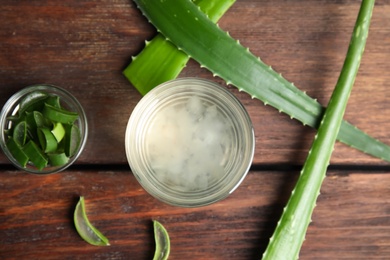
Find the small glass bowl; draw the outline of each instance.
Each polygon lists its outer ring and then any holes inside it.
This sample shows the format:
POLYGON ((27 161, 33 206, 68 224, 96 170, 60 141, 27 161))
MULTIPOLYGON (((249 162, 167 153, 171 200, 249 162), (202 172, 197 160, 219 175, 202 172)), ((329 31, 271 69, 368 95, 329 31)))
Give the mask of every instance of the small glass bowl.
POLYGON ((9 98, 3 107, 0 116, 0 145, 4 153, 14 166, 29 173, 42 175, 54 173, 57 173, 64 170, 74 163, 83 151, 87 140, 88 132, 88 128, 86 115, 81 105, 75 97, 67 91, 57 86, 46 84, 38 84, 36 85, 29 86, 19 91, 9 98), (73 156, 71 156, 66 164, 59 166, 47 166, 41 170, 38 169, 29 162, 26 167, 21 166, 10 152, 6 144, 6 137, 5 130, 10 127, 11 124, 8 118, 13 115, 16 115, 18 111, 20 102, 25 96, 34 91, 43 91, 49 94, 53 94, 59 96, 61 104, 61 106, 70 111, 78 113, 79 117, 75 122, 75 125, 80 129, 81 138, 79 146, 73 156))
POLYGON ((128 162, 133 173, 143 188, 154 197, 164 202, 175 206, 188 207, 195 207, 204 206, 224 199, 238 187, 245 177, 252 163, 255 143, 252 123, 246 110, 236 97, 224 88, 210 81, 194 78, 180 78, 159 85, 144 96, 134 109, 129 119, 125 136, 125 145, 128 162))

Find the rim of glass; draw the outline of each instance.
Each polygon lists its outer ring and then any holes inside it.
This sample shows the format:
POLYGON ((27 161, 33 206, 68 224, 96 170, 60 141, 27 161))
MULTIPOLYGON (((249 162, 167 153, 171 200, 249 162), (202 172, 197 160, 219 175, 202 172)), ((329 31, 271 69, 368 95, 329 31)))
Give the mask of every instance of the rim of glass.
POLYGON ((80 156, 86 144, 88 133, 88 124, 85 112, 79 101, 68 91, 55 85, 47 84, 35 84, 26 87, 13 94, 6 102, 3 107, 0 114, 0 145, 5 155, 12 164, 19 169, 34 174, 43 175, 61 172, 73 164, 80 156), (37 90, 45 91, 51 94, 55 94, 59 96, 63 105, 66 107, 71 109, 79 114, 79 117, 76 122, 81 134, 80 144, 77 151, 69 160, 65 165, 59 166, 48 166, 41 170, 40 170, 29 164, 25 167, 22 166, 17 162, 9 151, 6 145, 6 141, 5 128, 8 122, 7 117, 18 112, 18 105, 21 99, 26 95, 37 90))
MULTIPOLYGON (((208 205, 226 198, 230 194, 241 184, 248 172, 252 162, 254 154, 255 141, 254 132, 251 120, 245 108, 235 95, 216 83, 208 80, 197 78, 179 78, 161 84, 144 96, 134 109, 129 119, 126 130, 125 139, 126 156, 131 169, 134 175, 142 187, 150 194, 161 201, 172 205, 186 207, 195 207, 208 205), (239 167, 233 168, 239 171, 238 173, 226 172, 222 178, 207 189, 195 192, 180 192, 176 190, 169 189, 166 185, 155 180, 155 179, 149 171, 151 171, 142 155, 144 152, 143 142, 136 139, 143 136, 142 127, 148 126, 148 121, 152 116, 153 112, 160 106, 172 98, 182 97, 179 92, 184 90, 186 95, 201 93, 205 95, 212 93, 219 99, 212 101, 219 106, 223 106, 225 110, 236 118, 230 118, 235 128, 239 123, 242 128, 237 130, 244 135, 244 145, 245 151, 245 155, 239 167)), ((238 145, 234 148, 240 149, 238 145)), ((236 136, 236 141, 240 138, 236 136)))

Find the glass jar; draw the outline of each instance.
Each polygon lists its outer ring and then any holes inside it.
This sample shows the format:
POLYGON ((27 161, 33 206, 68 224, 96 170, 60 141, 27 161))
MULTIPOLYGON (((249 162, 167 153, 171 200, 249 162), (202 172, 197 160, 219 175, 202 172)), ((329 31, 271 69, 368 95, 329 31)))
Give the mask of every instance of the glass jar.
POLYGON ((86 115, 81 105, 75 97, 67 91, 57 86, 45 84, 37 84, 25 88, 19 91, 9 98, 3 107, 0 116, 0 145, 4 153, 13 165, 20 169, 33 174, 47 174, 56 173, 64 170, 75 162, 82 152, 85 146, 88 134, 88 128, 86 115), (13 156, 6 145, 7 139, 6 130, 12 127, 12 122, 10 119, 18 113, 19 107, 19 103, 27 96, 36 91, 44 92, 50 95, 54 95, 58 96, 62 107, 68 111, 75 112, 79 115, 77 120, 74 123, 80 131, 80 139, 78 145, 66 164, 59 166, 47 166, 41 170, 36 167, 30 162, 24 168, 13 156))
POLYGON ((144 189, 153 196, 166 203, 177 206, 188 207, 198 207, 213 203, 225 198, 237 188, 245 177, 252 163, 255 143, 253 127, 249 116, 244 107, 234 95, 224 88, 210 81, 196 78, 180 78, 159 85, 144 96, 134 109, 128 121, 125 138, 126 155, 131 169, 136 178, 144 189))

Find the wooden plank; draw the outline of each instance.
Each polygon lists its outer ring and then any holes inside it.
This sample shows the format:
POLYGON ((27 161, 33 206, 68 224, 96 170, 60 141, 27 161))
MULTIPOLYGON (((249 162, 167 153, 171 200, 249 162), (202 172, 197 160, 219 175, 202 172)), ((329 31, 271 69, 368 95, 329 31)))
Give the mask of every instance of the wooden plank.
MULTIPOLYGON (((14 171, 0 152, 0 259, 151 259, 154 251, 152 220, 157 219, 167 227, 172 239, 172 259, 259 259, 266 246, 298 175, 299 165, 303 163, 315 132, 271 108, 232 87, 226 87, 239 98, 247 109, 253 121, 256 137, 255 166, 241 185, 229 198, 210 206, 192 209, 178 208, 161 203, 147 194, 135 180, 128 168, 124 151, 124 134, 129 115, 141 97, 121 73, 131 59, 156 32, 139 12, 132 1, 123 0, 81 1, 21 1, 3 0, 0 10, 0 106, 4 104, 9 96, 25 86, 37 83, 48 83, 62 86, 74 94, 83 105, 89 118, 90 132, 87 146, 76 166, 63 173, 41 177, 14 171), (72 213, 80 195, 85 195, 90 221, 110 238, 111 247, 93 247, 81 240, 73 227, 72 213)), ((219 25, 300 88, 324 104, 328 100, 339 73, 359 6, 359 1, 292 1, 238 0, 221 20, 219 25)), ((387 259, 390 252, 390 199, 390 171, 387 164, 338 143, 332 158, 332 167, 325 181, 301 254, 301 259, 387 259)), ((366 50, 356 84, 349 103, 346 118, 354 124, 390 145, 390 96, 388 96, 390 39, 390 2, 383 0, 377 0, 366 50)), ((202 77, 224 84, 191 60, 180 76, 202 77)))
MULTIPOLYGON (((121 73, 132 57, 142 49, 144 42, 155 34, 155 30, 138 11, 132 1, 125 0, 79 1, 20 1, 4 0, 0 8, 0 105, 4 104, 8 97, 25 86, 37 83, 49 83, 61 86, 72 92, 80 101, 86 110, 90 126, 90 136, 85 150, 78 163, 83 164, 126 164, 124 149, 124 135, 127 122, 132 110, 141 97, 121 73)), ((338 76, 348 44, 359 6, 359 1, 282 1, 239 0, 220 21, 220 26, 241 42, 296 85, 321 102, 326 104, 338 76)), ((370 134, 389 144, 390 113, 388 89, 390 62, 388 58, 390 51, 390 21, 388 17, 390 6, 389 1, 377 1, 372 21, 372 27, 356 84, 347 109, 346 118, 370 134)), ((304 160, 314 134, 313 130, 309 129, 268 107, 264 107, 260 101, 252 100, 246 93, 239 93, 233 88, 229 87, 241 100, 251 115, 256 135, 255 164, 301 164, 304 160)), ((343 145, 337 145, 332 161, 336 164, 384 164, 379 161, 343 145)), ((201 68, 192 60, 180 76, 202 77, 223 84, 221 80, 213 78, 209 72, 201 68)), ((0 153, 0 164, 8 163, 4 155, 0 153)))
MULTIPOLYGON (((129 170, 108 169, 99 171, 69 171, 59 174, 44 176, 34 176, 15 171, 2 171, 0 185, 0 259, 130 259, 151 259, 154 251, 152 219, 159 220, 168 229, 171 239, 171 259, 259 259, 266 246, 298 175, 298 170, 274 171, 251 171, 240 187, 226 199, 209 206, 190 209, 170 206, 156 200, 146 193, 137 182, 129 170), (74 208, 80 195, 85 196, 87 213, 91 222, 110 239, 111 247, 94 247, 84 242, 75 231, 72 216, 74 208)), ((352 169, 343 171, 331 171, 325 181, 301 253, 301 259, 386 259, 390 253, 390 170, 367 174, 352 169)))

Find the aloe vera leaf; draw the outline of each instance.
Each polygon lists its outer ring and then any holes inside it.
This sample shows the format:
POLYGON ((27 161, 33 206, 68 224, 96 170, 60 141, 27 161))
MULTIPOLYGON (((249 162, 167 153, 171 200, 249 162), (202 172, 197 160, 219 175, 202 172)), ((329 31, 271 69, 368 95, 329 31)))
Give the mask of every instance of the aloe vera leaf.
MULTIPOLYGON (((227 84, 231 84, 243 91, 283 112, 307 125, 317 128, 319 124, 325 109, 314 99, 305 94, 263 62, 257 57, 252 54, 236 40, 230 37, 228 33, 222 30, 205 16, 190 0, 172 0, 156 1, 134 0, 142 12, 149 20, 165 37, 211 72, 225 80, 227 84)), ((338 140, 363 152, 390 162, 390 147, 365 133, 343 120, 338 136, 338 140)))
MULTIPOLYGON (((131 63, 127 66, 123 72, 124 75, 141 94, 144 95, 156 86, 162 83, 176 78, 187 64, 189 57, 186 53, 178 50, 175 45, 168 41, 160 34, 159 34, 150 41, 146 41, 145 48, 137 56, 133 57, 131 63)), ((211 21, 217 22, 228 9, 234 4, 235 0, 194 0, 193 2, 208 16, 211 21)))
POLYGON ((300 175, 295 187, 279 221, 275 231, 263 256, 263 260, 274 259, 298 259, 299 252, 304 240, 306 231, 311 220, 311 216, 314 209, 321 185, 324 180, 336 139, 346 107, 356 76, 358 70, 368 34, 370 22, 375 0, 363 0, 361 6, 344 64, 335 88, 333 92, 319 128, 300 175))

